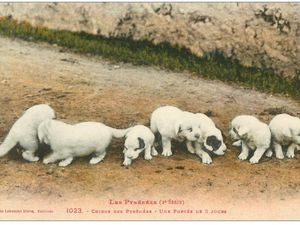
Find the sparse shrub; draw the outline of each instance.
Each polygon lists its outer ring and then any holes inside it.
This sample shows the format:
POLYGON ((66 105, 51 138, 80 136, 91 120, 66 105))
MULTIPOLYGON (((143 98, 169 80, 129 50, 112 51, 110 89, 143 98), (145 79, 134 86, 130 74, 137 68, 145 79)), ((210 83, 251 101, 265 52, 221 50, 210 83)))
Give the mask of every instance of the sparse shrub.
POLYGON ((112 37, 108 38, 103 36, 93 35, 83 32, 74 32, 63 30, 53 30, 42 27, 34 27, 26 22, 19 22, 7 17, 0 17, 0 35, 37 42, 46 42, 68 48, 77 53, 96 55, 118 62, 131 63, 137 65, 152 65, 178 72, 183 71, 188 71, 205 78, 216 79, 231 83, 237 83, 246 87, 253 88, 267 92, 286 94, 299 98, 300 96, 300 82, 298 74, 292 79, 285 78, 275 74, 272 70, 254 68, 242 66, 237 60, 225 57, 223 53, 219 51, 210 52, 200 58, 190 52, 190 50, 176 46, 172 46, 168 43, 162 43, 155 45, 150 42, 145 40, 139 41, 134 41, 129 38, 118 38, 112 37))

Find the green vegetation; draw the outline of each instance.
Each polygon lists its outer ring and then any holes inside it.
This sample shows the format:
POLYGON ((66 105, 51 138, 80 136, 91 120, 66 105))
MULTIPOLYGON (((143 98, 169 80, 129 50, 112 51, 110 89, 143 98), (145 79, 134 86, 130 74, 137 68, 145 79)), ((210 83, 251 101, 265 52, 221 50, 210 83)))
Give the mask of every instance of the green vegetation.
POLYGON ((299 76, 292 79, 283 78, 272 71, 242 66, 238 61, 227 58, 220 52, 211 52, 200 58, 193 54, 187 49, 165 43, 155 45, 147 41, 134 41, 129 38, 108 38, 101 36, 96 36, 82 32, 78 33, 74 32, 53 30, 42 27, 34 27, 26 22, 18 22, 7 17, 2 17, 0 20, 0 35, 36 42, 46 42, 65 47, 77 53, 82 53, 102 56, 104 58, 119 62, 131 63, 139 65, 154 65, 165 69, 169 69, 175 71, 188 71, 206 78, 219 80, 241 84, 246 87, 255 88, 266 92, 286 94, 299 98, 300 96, 300 80, 299 76))

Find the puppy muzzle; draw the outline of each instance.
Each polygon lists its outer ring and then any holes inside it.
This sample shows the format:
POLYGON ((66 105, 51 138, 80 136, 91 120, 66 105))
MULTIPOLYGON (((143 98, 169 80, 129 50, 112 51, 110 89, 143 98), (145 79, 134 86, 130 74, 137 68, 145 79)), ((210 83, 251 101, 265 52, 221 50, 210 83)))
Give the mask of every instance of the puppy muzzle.
POLYGON ((226 153, 221 149, 217 149, 219 150, 213 151, 214 154, 219 155, 223 155, 226 153))

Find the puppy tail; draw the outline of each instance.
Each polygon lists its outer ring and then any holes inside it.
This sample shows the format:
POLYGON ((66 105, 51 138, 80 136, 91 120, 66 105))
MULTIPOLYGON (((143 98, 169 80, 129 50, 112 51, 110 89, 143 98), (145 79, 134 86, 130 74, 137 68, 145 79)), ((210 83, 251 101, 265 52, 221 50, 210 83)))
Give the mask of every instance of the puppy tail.
POLYGON ((150 128, 153 134, 156 134, 158 131, 157 127, 155 123, 155 121, 154 123, 151 119, 150 124, 150 128))
POLYGON ((6 137, 4 141, 0 146, 0 157, 2 157, 6 155, 11 149, 17 145, 17 143, 13 138, 11 133, 9 133, 7 137, 6 137))
POLYGON ((121 138, 125 136, 130 130, 132 128, 124 129, 119 129, 111 128, 112 132, 112 136, 115 138, 121 138))

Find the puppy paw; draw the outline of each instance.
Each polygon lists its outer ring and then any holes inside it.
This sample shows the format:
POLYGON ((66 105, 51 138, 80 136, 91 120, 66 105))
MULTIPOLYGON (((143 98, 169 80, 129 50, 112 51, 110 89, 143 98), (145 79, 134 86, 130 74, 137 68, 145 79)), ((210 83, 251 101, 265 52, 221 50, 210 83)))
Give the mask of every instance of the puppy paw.
POLYGON ((202 155, 202 163, 205 164, 211 164, 212 162, 212 160, 210 156, 208 155, 202 155))
POLYGON ((35 162, 39 161, 39 157, 35 156, 36 157, 31 158, 30 162, 31 160, 31 162, 35 162))
POLYGON ((61 161, 61 163, 60 161, 58 165, 61 167, 65 167, 71 163, 64 162, 66 161, 61 161))
POLYGON ((157 150, 153 147, 151 151, 151 153, 153 156, 157 156, 158 154, 157 150))
POLYGON ((241 140, 237 140, 239 141, 235 141, 232 145, 232 146, 239 147, 242 145, 242 144, 241 140))
POLYGON ((294 152, 287 152, 286 156, 289 158, 294 158, 295 156, 294 152))
POLYGON ((49 161, 46 159, 44 159, 43 161, 43 165, 44 163, 45 165, 49 164, 49 161))
POLYGON ((265 155, 270 158, 271 156, 272 158, 273 152, 271 150, 268 150, 265 155))
POLYGON ((237 157, 241 160, 246 160, 248 157, 248 155, 243 153, 242 153, 237 157))
POLYGON ((93 158, 88 162, 92 165, 94 165, 100 162, 102 160, 95 158, 93 158))
POLYGON ((279 159, 284 159, 284 156, 281 152, 280 154, 276 154, 276 158, 279 159))
POLYGON ((31 152, 26 151, 22 153, 22 157, 26 160, 30 162, 35 162, 39 160, 39 157, 33 155, 31 152))
POLYGON ((259 162, 259 158, 253 157, 249 160, 251 164, 257 164, 259 162))
POLYGON ((124 166, 127 166, 131 165, 131 161, 129 160, 125 160, 123 163, 124 166))
POLYGON ((146 160, 151 160, 152 158, 152 156, 150 155, 145 155, 144 158, 146 160))
POLYGON ((172 152, 170 151, 163 151, 162 154, 163 156, 168 157, 172 155, 172 152))

